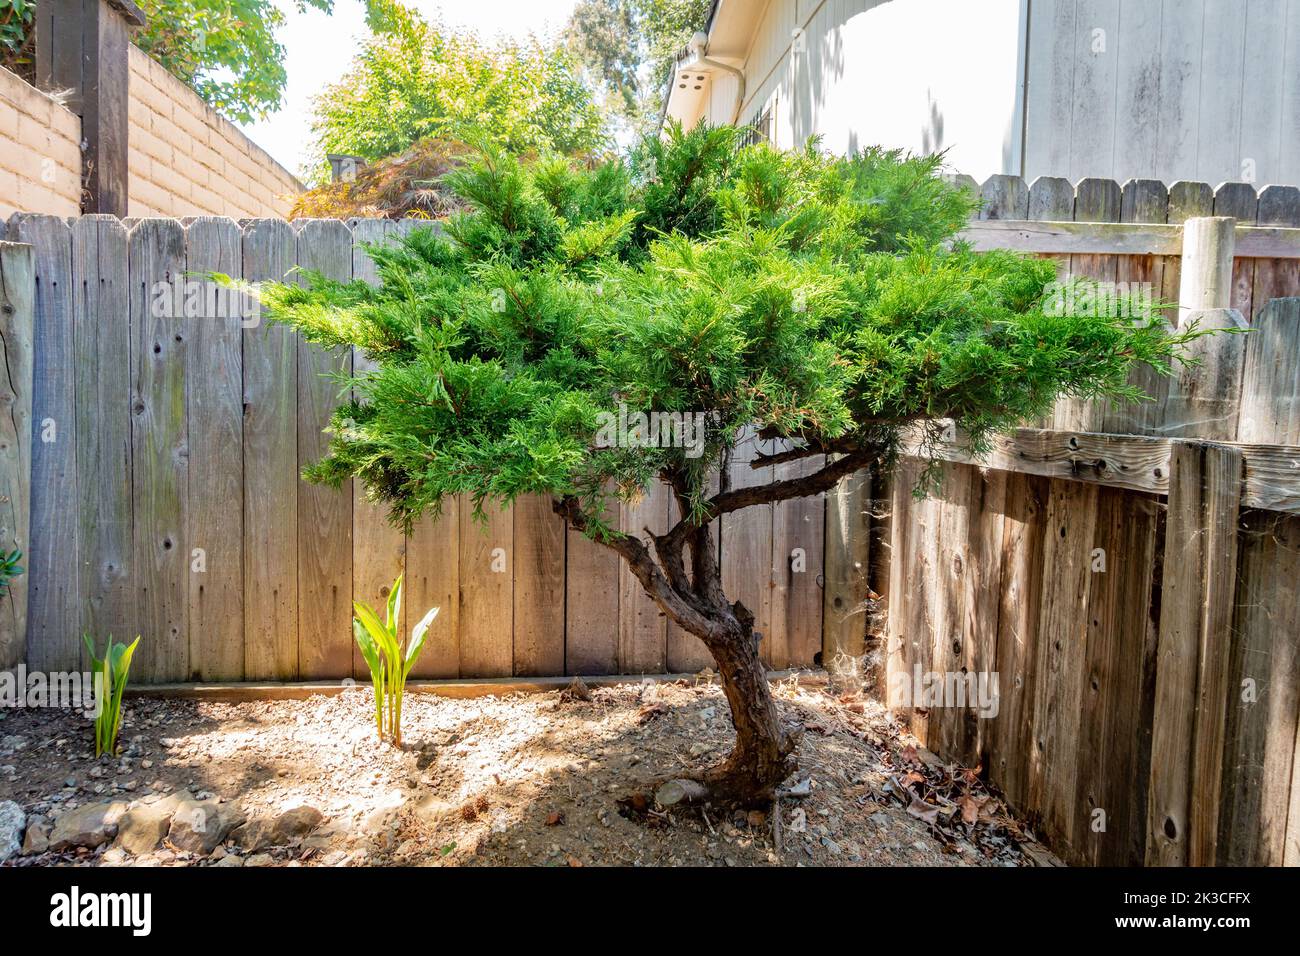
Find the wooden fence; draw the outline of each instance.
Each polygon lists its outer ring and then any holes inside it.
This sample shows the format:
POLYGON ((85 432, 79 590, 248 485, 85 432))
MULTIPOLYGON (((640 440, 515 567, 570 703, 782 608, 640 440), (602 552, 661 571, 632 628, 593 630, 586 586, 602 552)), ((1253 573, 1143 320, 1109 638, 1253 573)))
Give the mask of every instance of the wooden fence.
MULTIPOLYGON (((185 285, 159 308, 159 284, 171 289, 211 270, 252 280, 293 276, 299 267, 341 279, 374 277, 373 264, 357 242, 383 240, 414 224, 383 221, 175 220, 17 215, 6 237, 34 249, 35 370, 26 658, 29 667, 55 671, 84 664, 80 634, 144 635, 132 674, 140 682, 368 677, 351 635, 351 601, 380 602, 398 573, 404 571, 406 608, 441 607, 415 677, 694 672, 710 662, 700 642, 668 624, 615 554, 569 530, 540 496, 491 513, 481 530, 462 501, 405 539, 356 488, 335 491, 301 482, 299 474, 325 450, 323 431, 339 387, 326 376, 367 359, 309 346, 284 327, 253 326, 208 288, 196 299, 185 285)), ((730 587, 756 609, 765 655, 774 668, 813 664, 822 642, 823 499, 750 510, 721 527, 721 561, 730 587)), ((670 504, 666 489, 658 488, 620 515, 624 528, 666 530, 670 504)), ((830 594, 832 620, 860 602, 866 570, 839 574, 830 594)), ((744 460, 736 461, 735 481, 754 480, 744 460)))
POLYGON ((1000 694, 996 716, 982 720, 976 706, 936 706, 897 694, 898 712, 933 750, 968 767, 981 766, 1068 861, 1099 864, 1300 864, 1300 446, 1300 298, 1300 263, 1300 189, 1226 184, 1213 192, 1206 184, 1133 182, 1037 180, 1031 187, 1012 177, 995 177, 982 187, 989 206, 967 234, 977 248, 1009 247, 1057 258, 1061 272, 1112 282, 1152 282, 1158 298, 1180 304, 1169 319, 1253 330, 1199 341, 1202 364, 1171 379, 1141 379, 1156 401, 1136 407, 1062 400, 1049 420, 1000 440, 992 454, 976 462, 955 439, 939 451, 948 460, 940 492, 921 501, 909 494, 922 465, 906 460, 878 517, 890 547, 873 583, 890 598, 883 643, 885 679, 904 691, 916 689, 916 674, 996 672, 1000 694), (1191 216, 1234 216, 1236 223, 1205 219, 1180 227, 1191 216))

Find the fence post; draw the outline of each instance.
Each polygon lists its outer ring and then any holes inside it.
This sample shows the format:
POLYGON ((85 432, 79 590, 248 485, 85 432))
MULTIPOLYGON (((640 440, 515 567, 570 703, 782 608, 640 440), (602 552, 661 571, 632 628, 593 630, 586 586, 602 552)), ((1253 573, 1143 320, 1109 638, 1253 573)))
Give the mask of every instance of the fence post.
POLYGON ((1176 441, 1171 451, 1171 472, 1157 654, 1149 786, 1146 865, 1214 865, 1216 856, 1232 636, 1231 631, 1237 549, 1237 525, 1243 475, 1243 457, 1239 447, 1176 441))
POLYGON ((1214 309, 1225 309, 1231 307, 1231 294, 1236 220, 1231 217, 1194 217, 1184 223, 1179 306, 1179 325, 1184 325, 1192 312, 1214 309))
POLYGON ((145 25, 145 17, 132 0, 42 0, 36 11, 36 78, 39 89, 66 96, 66 106, 82 119, 82 213, 105 213, 121 217, 127 216, 128 112, 130 76, 129 51, 131 31, 145 25))
MULTIPOLYGON (((0 415, 0 549, 6 552, 16 548, 23 552, 22 567, 28 566, 30 515, 31 418, 32 411, 35 280, 34 254, 32 246, 0 241, 0 355, 3 359, 0 378, 0 409, 7 405, 9 413, 0 415)), ((0 669, 12 668, 25 660, 28 574, 23 574, 9 581, 7 593, 0 594, 0 669)))

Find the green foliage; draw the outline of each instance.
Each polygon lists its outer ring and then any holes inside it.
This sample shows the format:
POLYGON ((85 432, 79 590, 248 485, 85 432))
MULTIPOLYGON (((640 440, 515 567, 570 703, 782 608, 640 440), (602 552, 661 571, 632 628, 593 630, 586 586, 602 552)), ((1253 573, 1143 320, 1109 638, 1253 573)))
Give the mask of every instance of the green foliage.
POLYGON ((34 66, 33 61, 35 0, 0 0, 0 65, 30 81, 34 81, 34 66))
MULTIPOLYGON (((207 103, 233 120, 247 122, 278 109, 286 79, 283 48, 274 34, 285 22, 285 16, 272 0, 138 0, 148 24, 134 38, 134 42, 178 78, 190 85, 207 103)), ((311 8, 331 13, 334 0, 293 0, 299 12, 311 8)))
POLYGON ((677 53, 685 47, 694 31, 704 29, 712 0, 578 0, 566 28, 566 42, 580 62, 590 82, 600 91, 603 110, 613 118, 623 121, 635 131, 648 133, 657 122, 663 108, 668 79, 677 53))
MULTIPOLYGON (((286 18, 276 0, 137 0, 148 24, 134 35, 132 41, 174 75, 192 87, 208 104, 233 120, 245 123, 277 110, 286 81, 283 47, 275 37, 286 18)), ((0 65, 33 80, 32 58, 35 0, 0 0, 0 65)), ((374 28, 384 28, 392 0, 365 0, 368 20, 374 28)), ((297 10, 315 9, 331 14, 334 0, 293 0, 297 10)))
POLYGON ((354 638, 371 672, 375 703, 377 732, 381 741, 387 736, 397 746, 401 746, 401 720, 404 689, 407 678, 424 645, 431 624, 440 609, 432 607, 412 630, 410 642, 404 649, 400 629, 402 578, 400 574, 388 595, 385 618, 381 620, 378 614, 364 602, 354 602, 354 638))
POLYGON ((346 153, 372 160, 394 154, 427 137, 489 142, 513 151, 588 153, 604 144, 600 115, 569 54, 532 42, 487 45, 472 35, 454 33, 394 3, 389 9, 385 32, 368 39, 345 78, 318 97, 314 127, 321 153, 346 153))
POLYGON ((735 153, 736 130, 699 127, 643 145, 632 162, 579 170, 553 158, 528 164, 493 150, 444 178, 470 210, 450 220, 444 236, 418 230, 397 247, 372 248, 382 284, 267 286, 262 293, 271 315, 325 346, 356 345, 378 364, 349 383, 358 397, 335 413, 329 454, 307 472, 312 480, 337 483, 355 476, 405 524, 451 495, 469 495, 476 507, 533 492, 575 497, 600 537, 608 482, 630 498, 667 468, 686 476, 691 505, 700 509, 708 470, 750 424, 792 443, 881 448, 888 459, 909 426, 950 417, 981 447, 990 434, 1044 414, 1059 395, 1137 399, 1128 374, 1141 362, 1165 371, 1196 331, 1170 331, 1158 316, 1062 314, 1047 305, 1054 264, 1005 252, 976 254, 955 239, 975 201, 937 177, 939 160, 873 149, 847 159, 754 145, 735 153), (705 414, 705 454, 693 458, 685 448, 605 447, 595 440, 601 420, 623 403, 632 410, 705 414))
POLYGON ((117 751, 117 741, 121 726, 122 699, 127 682, 132 658, 140 639, 139 635, 130 645, 114 642, 112 635, 108 637, 103 659, 97 657, 94 642, 89 634, 83 634, 83 638, 98 686, 96 695, 97 709, 95 720, 95 758, 104 754, 115 755, 117 751))
POLYGON ((0 595, 7 593, 10 581, 14 578, 23 573, 24 569, 18 563, 22 557, 22 552, 18 549, 14 549, 6 553, 0 551, 0 595))

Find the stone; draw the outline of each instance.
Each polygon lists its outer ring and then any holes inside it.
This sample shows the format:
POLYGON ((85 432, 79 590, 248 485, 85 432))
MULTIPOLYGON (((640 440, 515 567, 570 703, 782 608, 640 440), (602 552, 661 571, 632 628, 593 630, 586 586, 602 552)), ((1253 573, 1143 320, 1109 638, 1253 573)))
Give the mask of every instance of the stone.
POLYGON ((28 819, 27 829, 22 848, 22 855, 29 856, 41 854, 48 850, 51 827, 49 820, 41 816, 33 816, 28 819))
POLYGON ((241 867, 245 866, 245 862, 242 857, 234 855, 226 855, 212 865, 219 867, 241 867))
POLYGON ((244 867, 264 867, 273 865, 274 859, 270 854, 260 853, 247 858, 244 862, 244 867))
POLYGON ((697 781, 681 778, 668 781, 659 787, 655 794, 655 801, 660 807, 665 808, 684 802, 690 802, 705 798, 708 794, 707 788, 697 781))
POLYGON ((237 807, 220 805, 215 799, 203 801, 192 799, 183 799, 178 802, 167 833, 167 840, 179 850, 205 856, 211 853, 233 829, 244 822, 244 816, 237 807))
POLYGON ((274 822, 273 831, 275 837, 284 843, 303 837, 320 824, 324 817, 322 813, 314 807, 304 805, 289 809, 280 814, 274 822))
POLYGON ((55 820, 48 847, 56 851, 76 847, 96 848, 110 841, 116 835, 119 821, 127 810, 127 803, 119 801, 87 804, 65 812, 55 820))
POLYGON ((19 853, 22 848, 24 835, 27 828, 27 817, 22 808, 15 802, 7 800, 0 802, 0 863, 19 853))
POLYGON ((168 834, 173 817, 181 803, 194 801, 188 792, 182 791, 151 802, 143 802, 130 808, 118 822, 117 846, 134 855, 140 855, 154 851, 168 834))

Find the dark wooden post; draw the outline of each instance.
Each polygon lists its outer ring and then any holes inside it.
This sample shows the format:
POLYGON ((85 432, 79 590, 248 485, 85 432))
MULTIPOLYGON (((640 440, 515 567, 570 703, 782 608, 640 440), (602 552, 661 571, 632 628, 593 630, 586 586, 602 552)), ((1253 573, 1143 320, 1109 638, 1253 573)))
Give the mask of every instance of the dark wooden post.
POLYGON ((130 73, 128 55, 131 32, 145 24, 145 17, 132 0, 42 0, 36 10, 36 79, 38 88, 60 95, 68 108, 82 118, 83 174, 82 213, 104 213, 123 217, 127 215, 128 107, 130 73))

